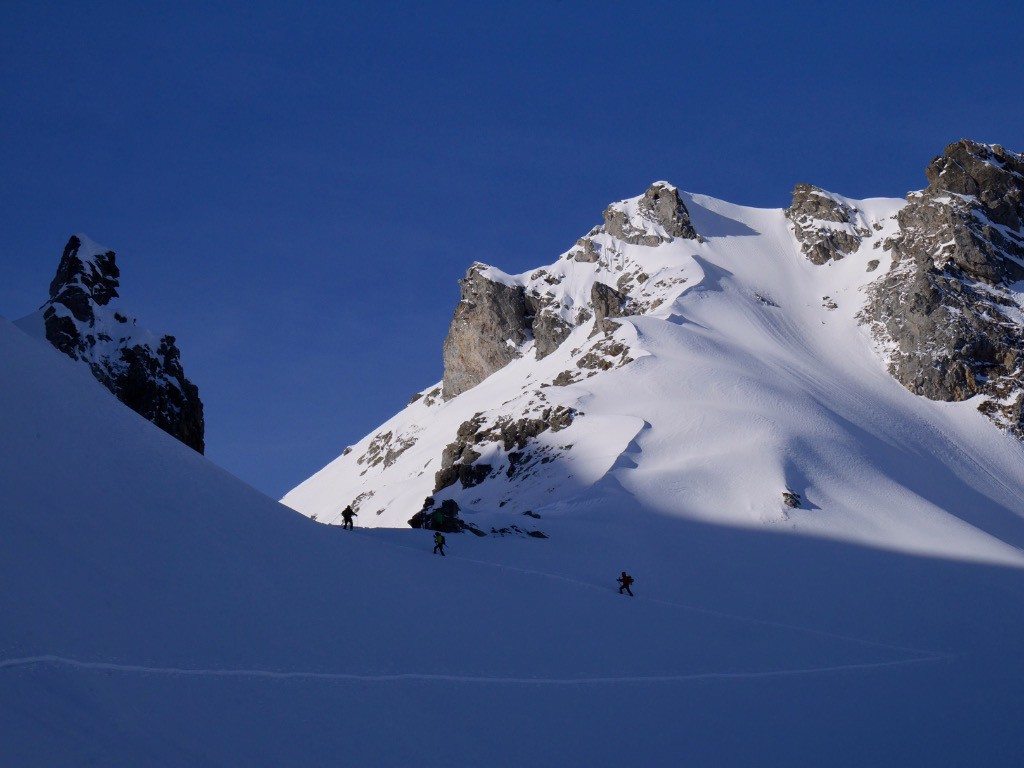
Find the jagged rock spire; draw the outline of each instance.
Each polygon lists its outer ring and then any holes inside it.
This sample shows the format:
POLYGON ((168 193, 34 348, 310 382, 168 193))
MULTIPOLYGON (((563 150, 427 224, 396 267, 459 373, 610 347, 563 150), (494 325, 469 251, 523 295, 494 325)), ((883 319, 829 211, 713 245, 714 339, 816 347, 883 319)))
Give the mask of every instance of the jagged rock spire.
POLYGON ((50 297, 40 310, 46 339, 59 351, 88 365, 94 376, 126 405, 165 431, 200 453, 204 451, 204 417, 197 387, 187 379, 180 363, 180 354, 173 336, 152 334, 138 327, 134 318, 113 308, 118 295, 120 273, 115 260, 115 253, 79 234, 69 238, 50 288, 50 297))
POLYGON ((84 359, 85 350, 95 345, 96 337, 82 331, 96 326, 98 307, 105 307, 118 296, 119 274, 114 252, 93 242, 83 235, 71 235, 64 249, 56 274, 49 287, 50 298, 41 306, 46 328, 46 336, 56 348, 75 359, 84 359))

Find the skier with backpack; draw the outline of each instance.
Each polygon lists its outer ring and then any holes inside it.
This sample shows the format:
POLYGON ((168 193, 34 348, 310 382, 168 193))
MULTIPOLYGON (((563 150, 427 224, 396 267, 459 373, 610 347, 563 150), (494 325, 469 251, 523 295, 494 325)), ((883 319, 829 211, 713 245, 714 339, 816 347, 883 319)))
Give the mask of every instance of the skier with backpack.
POLYGON ((353 529, 353 522, 352 518, 357 515, 349 504, 342 512, 343 524, 342 528, 353 529))
POLYGON ((624 589, 629 596, 634 596, 630 589, 630 585, 634 582, 634 579, 624 571, 623 571, 620 578, 616 580, 621 585, 619 589, 619 594, 622 594, 624 589))
POLYGON ((440 554, 441 556, 445 556, 444 548, 446 541, 445 537, 441 533, 440 531, 435 531, 434 536, 434 541, 435 543, 433 551, 434 554, 440 554))

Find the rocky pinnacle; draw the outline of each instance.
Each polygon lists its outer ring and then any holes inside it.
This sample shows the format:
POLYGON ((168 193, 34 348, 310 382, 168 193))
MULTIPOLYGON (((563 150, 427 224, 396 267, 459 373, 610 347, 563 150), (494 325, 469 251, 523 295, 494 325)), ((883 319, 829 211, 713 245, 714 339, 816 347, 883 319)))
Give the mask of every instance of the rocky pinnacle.
POLYGON ((123 403, 160 428, 200 453, 204 451, 204 427, 203 406, 196 386, 187 379, 180 363, 180 353, 172 335, 154 336, 138 328, 134 319, 114 309, 112 301, 118 297, 119 272, 113 251, 100 248, 78 236, 72 236, 65 247, 56 275, 50 286, 50 298, 41 308, 46 339, 59 351, 88 365, 94 376, 123 403))

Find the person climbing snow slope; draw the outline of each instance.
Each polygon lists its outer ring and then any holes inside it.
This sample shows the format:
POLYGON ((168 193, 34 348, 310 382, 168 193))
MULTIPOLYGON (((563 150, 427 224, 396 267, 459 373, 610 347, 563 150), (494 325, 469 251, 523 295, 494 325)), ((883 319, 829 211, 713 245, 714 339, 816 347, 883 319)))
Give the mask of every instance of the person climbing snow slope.
POLYGON ((633 596, 633 594, 630 589, 630 585, 634 582, 634 579, 624 571, 623 571, 620 578, 616 580, 621 585, 619 589, 619 594, 622 594, 624 589, 628 595, 633 596))

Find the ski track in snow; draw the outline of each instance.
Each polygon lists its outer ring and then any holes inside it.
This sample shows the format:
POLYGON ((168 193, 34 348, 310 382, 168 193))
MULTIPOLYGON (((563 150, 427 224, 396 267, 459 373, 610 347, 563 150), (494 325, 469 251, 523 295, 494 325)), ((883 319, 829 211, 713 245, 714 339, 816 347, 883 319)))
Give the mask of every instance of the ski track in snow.
POLYGON ((42 655, 0 661, 0 670, 48 664, 60 665, 86 670, 178 676, 260 678, 276 680, 299 679, 364 682, 400 682, 411 681, 560 686, 607 684, 686 682, 721 679, 750 679, 809 675, 895 667, 930 662, 949 661, 949 657, 938 656, 881 662, 759 671, 707 672, 676 675, 653 675, 564 678, 498 677, 472 675, 451 675, 419 673, 365 674, 332 672, 282 671, 251 669, 215 669, 160 667, 85 661, 53 655, 42 655))

